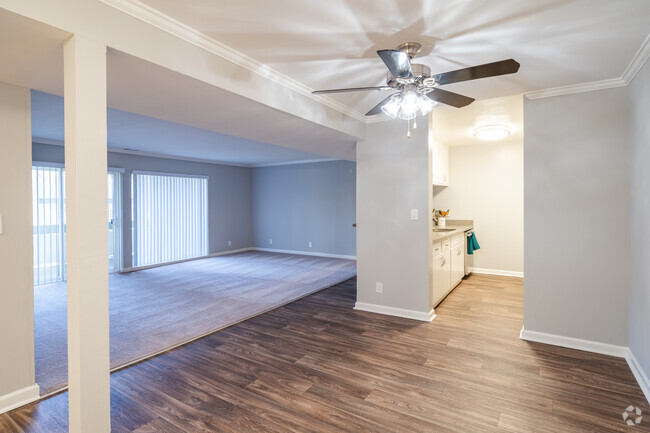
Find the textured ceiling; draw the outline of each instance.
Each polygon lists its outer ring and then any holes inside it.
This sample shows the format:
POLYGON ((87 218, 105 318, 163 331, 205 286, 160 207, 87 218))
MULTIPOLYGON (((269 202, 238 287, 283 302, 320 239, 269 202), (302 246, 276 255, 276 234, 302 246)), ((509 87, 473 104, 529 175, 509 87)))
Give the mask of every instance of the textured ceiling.
MULTIPOLYGON (((185 0, 141 0, 147 5, 313 89, 382 85, 386 71, 375 50, 395 47, 402 42, 415 41, 422 43, 424 49, 416 61, 429 65, 434 73, 510 58, 516 59, 522 65, 519 74, 474 81, 444 87, 480 99, 486 99, 538 90, 620 77, 649 33, 650 2, 646 0, 537 0, 533 1, 511 0, 333 0, 325 2, 282 0, 267 2, 256 0, 185 0)), ((332 97, 363 114, 387 95, 374 92, 336 95, 332 97)))

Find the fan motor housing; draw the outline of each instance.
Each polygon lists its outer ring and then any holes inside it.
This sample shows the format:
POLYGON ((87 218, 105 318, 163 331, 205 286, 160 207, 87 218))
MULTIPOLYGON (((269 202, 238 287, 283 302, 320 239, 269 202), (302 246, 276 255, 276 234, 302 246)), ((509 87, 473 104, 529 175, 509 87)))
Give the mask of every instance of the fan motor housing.
POLYGON ((387 79, 386 81, 387 85, 393 88, 398 88, 406 84, 414 83, 419 85, 423 85, 427 87, 433 87, 435 83, 431 76, 431 69, 426 65, 421 64, 411 63, 411 69, 413 74, 413 78, 407 79, 402 79, 398 80, 393 77, 390 73, 391 72, 387 73, 387 79))

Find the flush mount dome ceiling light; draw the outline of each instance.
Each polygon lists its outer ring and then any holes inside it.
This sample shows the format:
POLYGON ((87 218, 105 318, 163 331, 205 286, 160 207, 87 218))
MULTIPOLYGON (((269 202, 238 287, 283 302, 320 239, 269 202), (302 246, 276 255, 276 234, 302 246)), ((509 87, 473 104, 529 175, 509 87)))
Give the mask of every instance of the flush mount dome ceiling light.
POLYGON ((396 49, 380 50, 377 53, 388 69, 386 85, 379 86, 331 89, 313 91, 312 94, 325 94, 364 91, 390 91, 395 92, 383 100, 368 112, 365 116, 372 116, 384 113, 391 118, 399 118, 409 121, 409 132, 406 136, 410 137, 410 121, 414 120, 412 127, 416 128, 415 117, 419 115, 426 116, 437 103, 449 105, 458 108, 471 104, 475 99, 445 90, 438 87, 448 84, 515 73, 519 70, 520 64, 512 59, 505 60, 432 75, 431 70, 427 65, 411 63, 421 49, 421 44, 414 42, 400 44, 396 49))
POLYGON ((490 125, 485 125, 475 128, 473 132, 475 137, 482 140, 490 141, 494 141, 506 138, 511 134, 510 128, 505 125, 494 124, 490 125))

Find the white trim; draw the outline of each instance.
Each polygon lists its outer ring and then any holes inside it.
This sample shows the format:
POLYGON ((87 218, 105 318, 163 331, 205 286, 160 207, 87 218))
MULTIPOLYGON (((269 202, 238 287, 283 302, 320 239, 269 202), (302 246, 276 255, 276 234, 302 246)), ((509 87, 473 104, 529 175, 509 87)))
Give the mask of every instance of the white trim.
POLYGON ((134 149, 122 148, 108 147, 108 153, 114 153, 123 154, 146 157, 167 159, 200 163, 208 164, 252 168, 252 165, 214 160, 200 158, 186 157, 149 152, 141 151, 134 149))
MULTIPOLYGON (((158 158, 199 163, 205 164, 229 166, 248 168, 257 168, 271 166, 279 166, 286 165, 303 164, 341 160, 342 159, 328 157, 309 159, 304 160, 282 161, 266 163, 254 164, 239 163, 214 160, 200 158, 186 157, 141 151, 135 149, 108 147, 108 153, 115 153, 154 158, 158 158)), ((32 143, 37 144, 64 146, 64 142, 39 138, 33 138, 32 143)), ((63 162, 60 167, 63 167, 63 162)), ((123 169, 115 169, 118 170, 125 170, 123 169)), ((113 169, 111 166, 109 169, 113 169)))
POLYGON ((644 41, 631 60, 624 72, 620 77, 590 82, 545 89, 535 91, 525 92, 524 95, 529 99, 537 99, 597 90, 628 86, 647 60, 650 54, 650 33, 644 41))
POLYGON ((249 167, 253 168, 257 168, 277 166, 304 164, 324 162, 337 161, 341 159, 328 157, 326 158, 319 158, 304 160, 292 161, 284 162, 264 163, 252 165, 249 167))
POLYGON ((62 141, 48 139, 44 138, 32 137, 32 144, 40 144, 49 145, 64 146, 64 142, 62 141))
POLYGON ((32 167, 38 167, 59 168, 65 168, 65 167, 64 163, 55 162, 43 161, 32 161, 32 167))
POLYGON ((242 249, 229 250, 221 252, 213 253, 207 255, 184 259, 175 261, 156 264, 138 267, 124 267, 120 273, 128 273, 148 269, 181 263, 198 260, 225 255, 232 254, 254 250, 255 249, 251 247, 241 248, 242 249))
POLYGON ((516 271, 500 270, 481 268, 471 268, 471 272, 479 274, 493 275, 502 276, 513 277, 524 278, 524 272, 516 271))
POLYGON ((202 179, 209 180, 209 175, 203 175, 180 173, 166 172, 162 172, 143 170, 133 170, 131 174, 138 175, 148 175, 153 176, 172 177, 189 178, 202 179))
POLYGON ((628 348, 625 358, 632 372, 649 404, 650 402, 650 380, 631 350, 628 348))
POLYGON ((295 250, 274 249, 268 248, 261 248, 255 247, 250 250, 265 252, 269 252, 287 254, 314 256, 330 258, 339 258, 343 259, 356 260, 357 258, 356 256, 348 255, 344 255, 334 254, 319 252, 311 252, 295 250))
POLYGON ((0 396, 0 414, 7 412, 38 400, 40 390, 39 385, 35 384, 30 386, 20 389, 11 393, 0 396))
POLYGON ((313 95, 311 88, 285 75, 280 73, 242 53, 210 37, 137 0, 99 0, 103 3, 181 39, 274 82, 357 120, 365 123, 365 116, 361 113, 329 97, 321 95, 313 95))
POLYGON ((430 322, 436 317, 433 307, 428 313, 424 312, 380 305, 360 302, 356 301, 354 309, 357 310, 393 316, 416 320, 430 322))
POLYGON ((627 85, 633 80, 636 75, 643 66, 647 60, 650 55, 650 32, 626 69, 623 74, 622 77, 625 81, 627 85))
POLYGON ((520 337, 523 340, 547 344, 590 352, 622 358, 626 357, 628 350, 627 346, 621 346, 570 337, 527 330, 522 326, 520 337))
POLYGON ((627 84, 623 78, 619 77, 620 78, 609 79, 603 80, 564 86, 527 92, 523 94, 529 99, 537 99, 572 94, 583 92, 607 89, 626 86, 627 84))

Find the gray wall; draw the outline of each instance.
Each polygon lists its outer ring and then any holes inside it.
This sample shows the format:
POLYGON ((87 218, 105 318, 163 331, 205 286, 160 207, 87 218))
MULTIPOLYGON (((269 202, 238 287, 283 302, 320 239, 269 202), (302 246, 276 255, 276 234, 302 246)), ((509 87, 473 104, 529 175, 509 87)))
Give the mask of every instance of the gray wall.
MULTIPOLYGON (((109 152, 108 163, 110 167, 124 168, 123 183, 123 230, 124 268, 131 268, 131 237, 130 216, 131 212, 130 191, 130 178, 133 170, 140 170, 209 176, 208 186, 209 216, 209 253, 215 253, 253 246, 252 189, 252 170, 248 168, 142 156, 109 152), (228 246, 228 240, 232 241, 232 246, 228 246)), ((63 162, 64 148, 60 146, 40 144, 34 143, 32 157, 34 161, 63 162)))
POLYGON ((378 306, 404 309, 420 313, 428 313, 430 309, 429 285, 431 281, 431 232, 432 228, 431 211, 431 152, 428 142, 428 128, 425 121, 421 123, 410 139, 406 138, 406 121, 395 120, 368 125, 366 140, 357 144, 357 265, 358 272, 357 289, 357 301, 378 306), (419 220, 410 220, 410 209, 419 209, 419 220), (376 282, 383 282, 383 294, 376 293, 376 282))
POLYGON ((650 253, 648 249, 650 242, 650 178, 648 164, 650 157, 650 67, 647 61, 644 67, 639 71, 629 87, 630 99, 630 217, 629 229, 630 233, 629 306, 629 347, 644 370, 646 375, 650 376, 650 253))
POLYGON ((254 247, 356 256, 355 230, 352 225, 356 222, 355 210, 356 198, 356 166, 354 162, 344 161, 329 161, 316 163, 287 165, 257 168, 253 169, 253 225, 254 247), (308 242, 312 242, 311 249, 308 242))
POLYGON ((3 233, 0 237, 0 273, 2 277, 0 289, 0 397, 35 384, 34 364, 32 238, 31 175, 30 89, 0 83, 0 148, 2 152, 0 159, 0 213, 3 217, 3 233))
POLYGON ((525 101, 524 108, 524 239, 524 321, 526 330, 626 346, 627 342, 628 220, 628 91, 625 87, 525 101))

